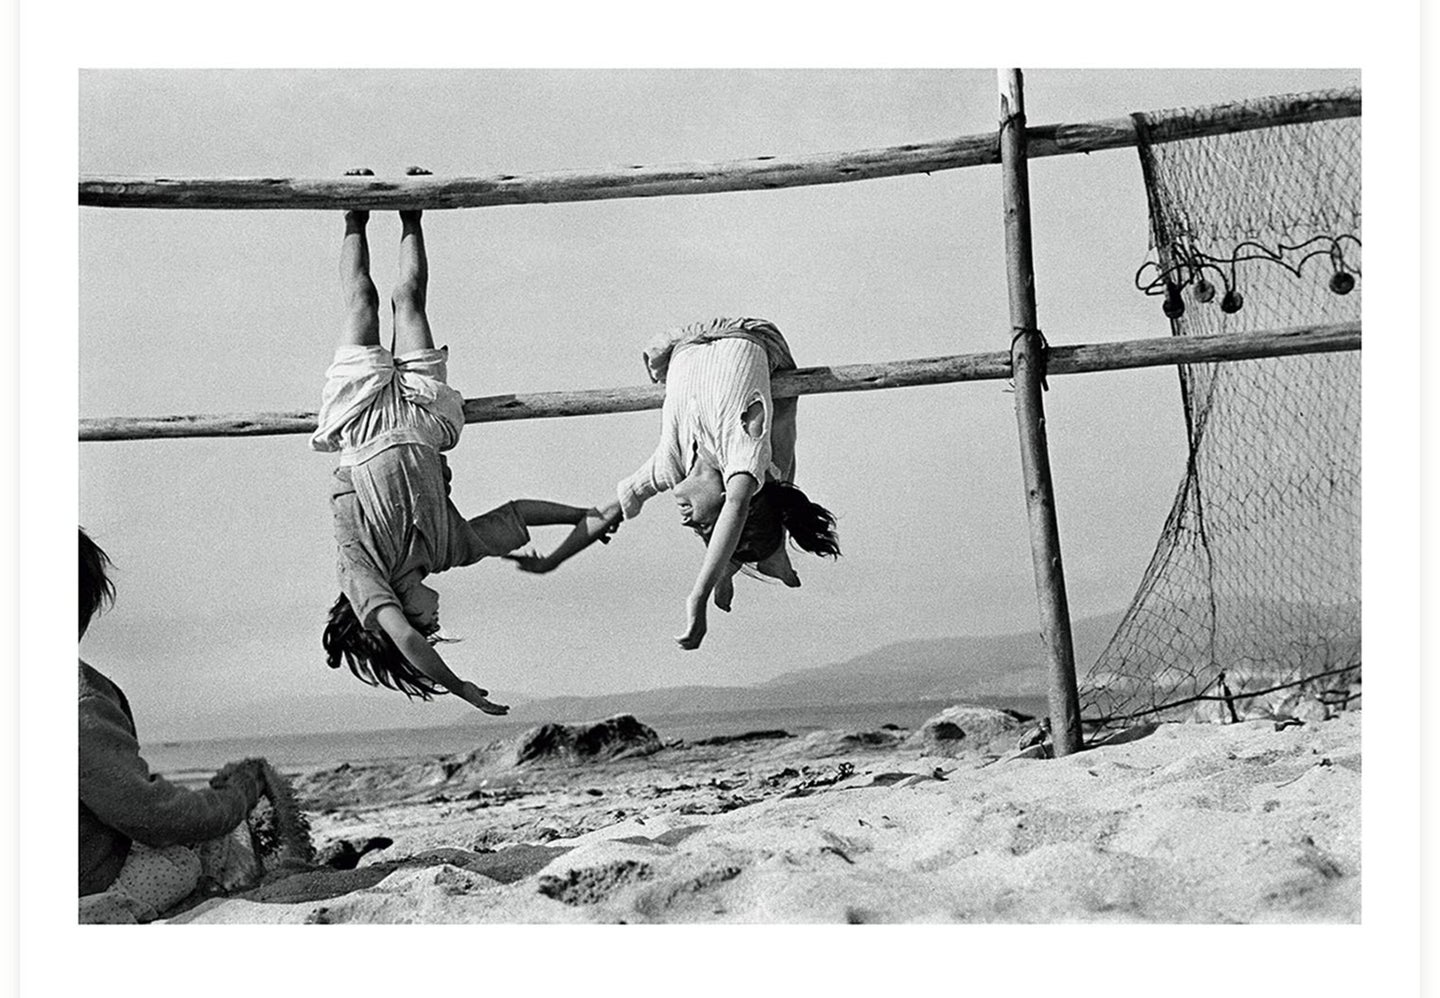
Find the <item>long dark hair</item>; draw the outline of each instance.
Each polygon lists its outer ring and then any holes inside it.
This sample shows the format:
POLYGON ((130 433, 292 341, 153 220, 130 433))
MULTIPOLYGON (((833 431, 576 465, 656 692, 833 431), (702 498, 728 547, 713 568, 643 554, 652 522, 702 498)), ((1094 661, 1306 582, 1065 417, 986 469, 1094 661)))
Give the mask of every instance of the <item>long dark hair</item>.
POLYGON ((80 526, 78 539, 79 551, 79 632, 82 637, 95 614, 114 602, 115 588, 106 571, 113 564, 107 554, 89 537, 84 528, 80 526))
POLYGON ((768 482, 751 500, 747 518, 733 557, 740 562, 760 562, 780 549, 786 532, 800 549, 816 555, 833 558, 840 556, 835 517, 829 510, 810 500, 800 488, 788 482, 768 482))
POLYGON ((329 667, 338 669, 343 661, 358 679, 370 686, 382 686, 427 701, 433 696, 446 693, 445 689, 410 665, 388 634, 382 631, 369 631, 363 627, 346 596, 342 593, 331 607, 322 640, 329 667))

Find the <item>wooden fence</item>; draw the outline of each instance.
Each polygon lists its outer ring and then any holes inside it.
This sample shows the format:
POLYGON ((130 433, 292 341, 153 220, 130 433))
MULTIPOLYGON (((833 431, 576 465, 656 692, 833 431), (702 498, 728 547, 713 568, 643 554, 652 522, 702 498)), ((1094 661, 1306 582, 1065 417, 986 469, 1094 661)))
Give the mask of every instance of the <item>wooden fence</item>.
MULTIPOLYGON (((82 176, 79 183, 80 205, 117 208, 254 209, 444 209, 714 193, 840 183, 1000 163, 998 132, 984 134, 861 151, 798 156, 761 156, 729 162, 616 167, 604 169, 474 177, 191 178, 82 176)), ((1323 98, 1295 97, 1278 102, 1263 115, 1247 104, 1219 105, 1168 116, 1152 141, 1172 141, 1360 114, 1360 92, 1354 90, 1323 98)), ((1125 118, 1075 124, 1056 124, 1025 129, 1029 158, 1085 153, 1137 145, 1134 123, 1125 118)))
MULTIPOLYGON (((1356 350, 1360 347, 1360 325, 1353 323, 1277 330, 1260 334, 1148 339, 1049 347, 1046 368, 1049 375, 1077 374, 1180 364, 1241 360, 1310 353, 1356 350)), ((1000 351, 835 367, 810 367, 776 375, 771 386, 775 397, 780 397, 910 387, 970 381, 1004 380, 1012 377, 1010 352, 1000 351)), ((79 440, 95 442, 165 438, 287 435, 313 432, 317 424, 315 411, 81 418, 79 440)), ((663 402, 662 385, 488 396, 465 400, 465 422, 472 423, 593 415, 659 409, 663 402)))
MULTIPOLYGON (((1246 335, 1173 338, 1049 347, 1040 335, 1036 318, 1028 191, 1028 159, 1135 146, 1138 140, 1131 118, 1027 127, 1020 70, 1000 72, 1000 122, 996 132, 854 152, 703 163, 480 177, 192 178, 81 176, 78 203, 91 207, 231 210, 444 209, 699 194, 831 184, 992 164, 1002 166, 1011 319, 1010 350, 873 364, 808 368, 776 376, 773 387, 776 397, 1009 378, 1015 380, 1017 420, 1041 624, 1050 680, 1050 722, 1055 751, 1063 756, 1082 748, 1071 633, 1049 467, 1041 384, 1050 375, 1360 349, 1359 323, 1289 329, 1246 335)), ((1360 90, 1354 89, 1320 97, 1300 96, 1203 108, 1150 119, 1151 141, 1171 141, 1360 115, 1360 90)), ((91 418, 80 421, 81 441, 308 433, 316 427, 313 411, 245 414, 91 418)), ((466 422, 575 416, 660 408, 663 387, 640 387, 484 397, 465 401, 466 422)))

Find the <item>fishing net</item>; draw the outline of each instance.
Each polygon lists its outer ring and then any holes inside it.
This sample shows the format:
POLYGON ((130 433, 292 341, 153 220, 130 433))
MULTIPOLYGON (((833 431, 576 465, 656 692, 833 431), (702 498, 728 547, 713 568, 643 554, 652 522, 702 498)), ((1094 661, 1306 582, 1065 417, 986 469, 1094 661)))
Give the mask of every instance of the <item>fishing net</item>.
MULTIPOLYGON (((1337 707, 1358 695, 1360 671, 1360 354, 1344 352, 1179 367, 1180 385, 1188 438, 1187 466, 1158 545, 1116 633, 1081 683, 1082 716, 1089 722, 1114 725, 1160 719, 1234 719, 1271 713, 1301 690, 1337 707)), ((1141 162, 1149 198, 1153 258, 1137 273, 1137 287, 1160 298, 1174 336, 1246 333, 1360 321, 1360 118, 1354 116, 1170 141, 1177 120, 1192 125, 1205 112, 1183 111, 1135 116, 1141 162)), ((1263 117, 1277 104, 1297 97, 1248 101, 1244 110, 1263 117)))

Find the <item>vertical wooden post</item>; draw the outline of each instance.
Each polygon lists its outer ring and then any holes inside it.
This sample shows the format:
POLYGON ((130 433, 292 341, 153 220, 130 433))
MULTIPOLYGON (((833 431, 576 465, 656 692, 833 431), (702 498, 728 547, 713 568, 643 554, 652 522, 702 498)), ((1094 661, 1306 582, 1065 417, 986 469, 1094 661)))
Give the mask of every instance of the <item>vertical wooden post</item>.
POLYGON ((1042 392, 1045 369, 1044 342, 1037 327, 1022 76, 1019 69, 1000 70, 1000 144, 1010 310, 1013 337, 1011 347, 1016 410, 1035 577, 1048 668, 1051 727, 1056 755, 1068 755, 1081 749, 1082 740, 1072 638, 1061 557, 1048 452, 1042 392))

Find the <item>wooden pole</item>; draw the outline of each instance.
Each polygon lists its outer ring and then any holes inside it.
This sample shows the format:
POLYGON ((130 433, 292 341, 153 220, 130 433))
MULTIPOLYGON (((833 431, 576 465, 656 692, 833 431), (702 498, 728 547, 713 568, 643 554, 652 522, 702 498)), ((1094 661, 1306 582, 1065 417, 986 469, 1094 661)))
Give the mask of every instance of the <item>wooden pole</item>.
POLYGON ((1046 371, 1045 346, 1037 325, 1029 198, 1023 84, 1020 69, 1000 72, 1000 138, 1010 311, 1013 335, 1011 348, 1016 410, 1034 569, 1041 619, 1041 635, 1047 657, 1051 730, 1056 755, 1076 753, 1083 745, 1072 639, 1049 463, 1042 390, 1046 371))
MULTIPOLYGON (((858 151, 782 156, 766 155, 735 161, 613 167, 599 169, 461 177, 189 178, 83 175, 78 183, 79 205, 101 207, 189 209, 447 209, 697 194, 841 183, 999 163, 994 132, 858 151)), ((1291 95, 1150 116, 1154 143, 1360 115, 1361 92, 1356 88, 1325 95, 1291 95)), ((1091 152, 1137 145, 1135 126, 1130 117, 1084 123, 1041 126, 1027 131, 1028 158, 1091 152)))
MULTIPOLYGON (((1048 375, 1092 373, 1179 364, 1231 361, 1361 349, 1360 323, 1343 324, 1301 327, 1259 333, 1160 338, 1052 347, 1048 357, 1048 375)), ((1011 353, 997 351, 936 358, 801 369, 776 375, 771 386, 775 397, 899 388, 972 381, 1001 380, 1012 377, 1011 353)), ((90 442, 168 438, 261 436, 312 433, 317 425, 314 411, 259 413, 82 418, 79 439, 90 442)), ((651 386, 503 395, 466 399, 463 412, 467 423, 594 415, 657 409, 663 404, 663 388, 651 386)))

